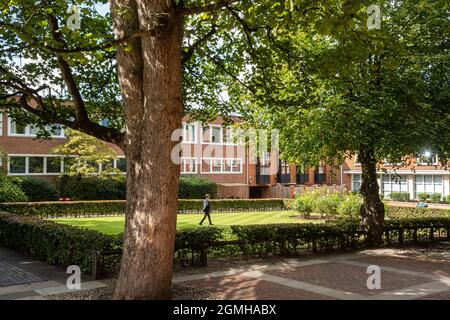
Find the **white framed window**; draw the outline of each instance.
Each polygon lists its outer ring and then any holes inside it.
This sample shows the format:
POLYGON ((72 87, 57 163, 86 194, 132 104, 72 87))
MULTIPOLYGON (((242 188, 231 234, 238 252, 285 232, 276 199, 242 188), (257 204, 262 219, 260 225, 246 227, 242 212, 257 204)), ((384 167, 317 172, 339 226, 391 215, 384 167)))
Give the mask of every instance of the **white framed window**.
POLYGON ((352 177, 352 191, 358 192, 360 188, 362 180, 362 175, 360 174, 353 174, 352 177))
POLYGON ((443 176, 441 175, 417 175, 415 176, 414 185, 414 198, 417 198, 418 193, 426 193, 430 194, 435 193, 439 193, 443 196, 443 176))
POLYGON ((421 166, 432 165, 437 165, 438 163, 438 155, 435 153, 425 152, 424 154, 419 156, 416 160, 416 163, 421 166))
POLYGON ((117 157, 119 158, 115 159, 115 168, 119 170, 123 173, 126 173, 127 167, 126 162, 126 158, 124 157, 117 157))
MULTIPOLYGON (((9 117, 8 118, 8 136, 34 137, 37 135, 37 128, 33 127, 32 125, 28 125, 22 124, 9 117)), ((65 138, 64 130, 61 125, 57 124, 47 126, 47 130, 51 131, 51 137, 56 138, 65 138)))
POLYGON ((202 127, 202 143, 221 144, 223 141, 223 129, 220 125, 209 125, 205 127, 202 127))
POLYGON ((183 123, 183 143, 196 143, 197 141, 197 125, 194 123, 183 123))
POLYGON ((61 156, 55 155, 9 155, 8 160, 8 175, 60 175, 63 171, 63 160, 61 156))
POLYGON ((382 175, 381 183, 381 187, 382 193, 385 197, 389 196, 391 192, 398 192, 407 193, 408 191, 407 175, 382 175))
POLYGON ((196 174, 197 172, 197 159, 195 158, 181 158, 181 174, 196 174))
POLYGON ((201 173, 209 174, 210 173, 231 174, 235 174, 242 173, 242 159, 234 158, 203 158, 202 160, 201 173))
POLYGON ((355 152, 354 159, 354 165, 357 166, 361 166, 361 162, 360 164, 358 157, 359 159, 359 153, 357 152, 355 152))

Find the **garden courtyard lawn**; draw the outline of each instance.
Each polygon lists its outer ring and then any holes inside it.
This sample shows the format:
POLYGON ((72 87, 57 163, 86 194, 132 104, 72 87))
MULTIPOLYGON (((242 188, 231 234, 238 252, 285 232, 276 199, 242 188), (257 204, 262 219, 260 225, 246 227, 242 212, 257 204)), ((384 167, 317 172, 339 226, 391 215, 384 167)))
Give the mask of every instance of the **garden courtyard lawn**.
MULTIPOLYGON (((325 220, 315 219, 307 219, 299 218, 298 213, 294 211, 274 211, 270 212, 256 212, 234 213, 211 213, 212 223, 218 227, 224 227, 232 225, 267 224, 276 223, 299 223, 322 222, 325 220)), ((78 218, 51 219, 55 222, 93 229, 97 230, 103 233, 113 235, 123 232, 124 224, 124 216, 117 217, 78 218)), ((202 214, 177 214, 177 228, 178 230, 200 227, 199 222, 203 216, 202 214)), ((202 227, 208 226, 208 221, 206 218, 202 227)))

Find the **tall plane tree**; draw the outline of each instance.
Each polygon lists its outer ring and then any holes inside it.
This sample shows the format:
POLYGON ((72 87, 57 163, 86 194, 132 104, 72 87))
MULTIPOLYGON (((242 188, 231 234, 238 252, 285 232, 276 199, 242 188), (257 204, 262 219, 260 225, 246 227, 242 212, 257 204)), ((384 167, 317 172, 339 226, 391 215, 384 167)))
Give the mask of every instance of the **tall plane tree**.
POLYGON ((127 205, 122 262, 115 295, 116 299, 161 299, 170 297, 177 203, 179 167, 172 162, 171 151, 177 141, 171 141, 172 132, 180 127, 184 111, 198 112, 202 106, 209 106, 205 116, 232 112, 233 93, 241 88, 250 92, 256 92, 242 80, 259 64, 256 60, 259 44, 251 40, 250 33, 273 40, 272 33, 289 11, 292 1, 206 0, 110 0, 108 14, 98 12, 98 4, 106 4, 106 0, 95 1, 29 0, 16 1, 2 0, 0 6, 0 99, 2 106, 13 118, 33 124, 42 136, 49 135, 48 124, 56 123, 88 134, 121 147, 127 157, 127 205), (248 29, 243 20, 244 16, 252 19, 252 28, 248 29), (228 91, 230 98, 222 101, 218 98, 223 91, 228 91), (80 22, 72 4, 79 4, 80 22))
POLYGON ((361 210, 362 226, 367 230, 367 244, 378 245, 382 243, 384 207, 380 199, 377 172, 380 163, 385 159, 392 163, 408 164, 408 155, 413 157, 426 150, 433 151, 439 155, 442 163, 446 164, 450 150, 450 104, 448 38, 448 8, 443 1, 407 1, 378 1, 381 13, 381 24, 377 25, 367 13, 372 1, 337 1, 330 7, 319 1, 313 11, 305 11, 304 18, 297 24, 287 23, 276 38, 282 50, 271 55, 271 68, 267 68, 264 73, 257 72, 252 75, 253 86, 258 88, 258 94, 246 98, 254 113, 249 115, 258 123, 263 123, 281 130, 280 145, 282 155, 289 160, 308 165, 317 165, 322 161, 342 161, 356 153, 362 168, 362 183, 359 192, 364 196, 361 210))

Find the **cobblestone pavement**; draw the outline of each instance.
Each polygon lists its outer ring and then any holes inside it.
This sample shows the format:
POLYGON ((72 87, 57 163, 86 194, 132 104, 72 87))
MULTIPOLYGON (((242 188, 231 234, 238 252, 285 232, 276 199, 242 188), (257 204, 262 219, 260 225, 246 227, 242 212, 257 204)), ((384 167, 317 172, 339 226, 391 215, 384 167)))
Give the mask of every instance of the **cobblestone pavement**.
POLYGON ((318 258, 289 259, 273 264, 257 264, 242 268, 217 271, 209 273, 186 275, 175 277, 174 282, 208 291, 221 299, 298 299, 303 300, 316 299, 335 299, 378 300, 382 299, 393 300, 433 299, 450 301, 450 245, 437 250, 417 248, 403 249, 377 249, 337 255, 322 256, 318 258), (367 285, 369 275, 367 267, 373 265, 380 266, 381 284, 380 289, 369 289, 367 285))

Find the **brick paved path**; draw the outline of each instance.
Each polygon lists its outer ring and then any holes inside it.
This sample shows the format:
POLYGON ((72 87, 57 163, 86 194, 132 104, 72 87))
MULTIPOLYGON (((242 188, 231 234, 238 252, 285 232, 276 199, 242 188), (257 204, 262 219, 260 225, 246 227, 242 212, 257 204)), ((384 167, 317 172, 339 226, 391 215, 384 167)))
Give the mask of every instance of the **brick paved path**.
MULTIPOLYGON (((24 299, 31 300, 44 300, 55 294, 70 292, 66 285, 66 281, 68 276, 63 269, 40 262, 16 252, 2 248, 0 248, 0 300, 24 299)), ((89 278, 82 278, 81 288, 95 288, 104 287, 107 285, 99 281, 89 281, 89 278)))
POLYGON ((324 256, 317 259, 290 259, 274 264, 262 264, 252 265, 247 268, 226 270, 203 274, 199 274, 176 277, 174 281, 178 283, 209 291, 221 299, 355 299, 359 300, 376 299, 399 299, 403 300, 418 299, 439 299, 450 300, 450 251, 444 251, 433 254, 407 250, 379 249, 362 251, 358 253, 324 256), (368 265, 379 265, 381 272, 381 288, 370 290, 367 286, 368 275, 367 270, 368 265))

